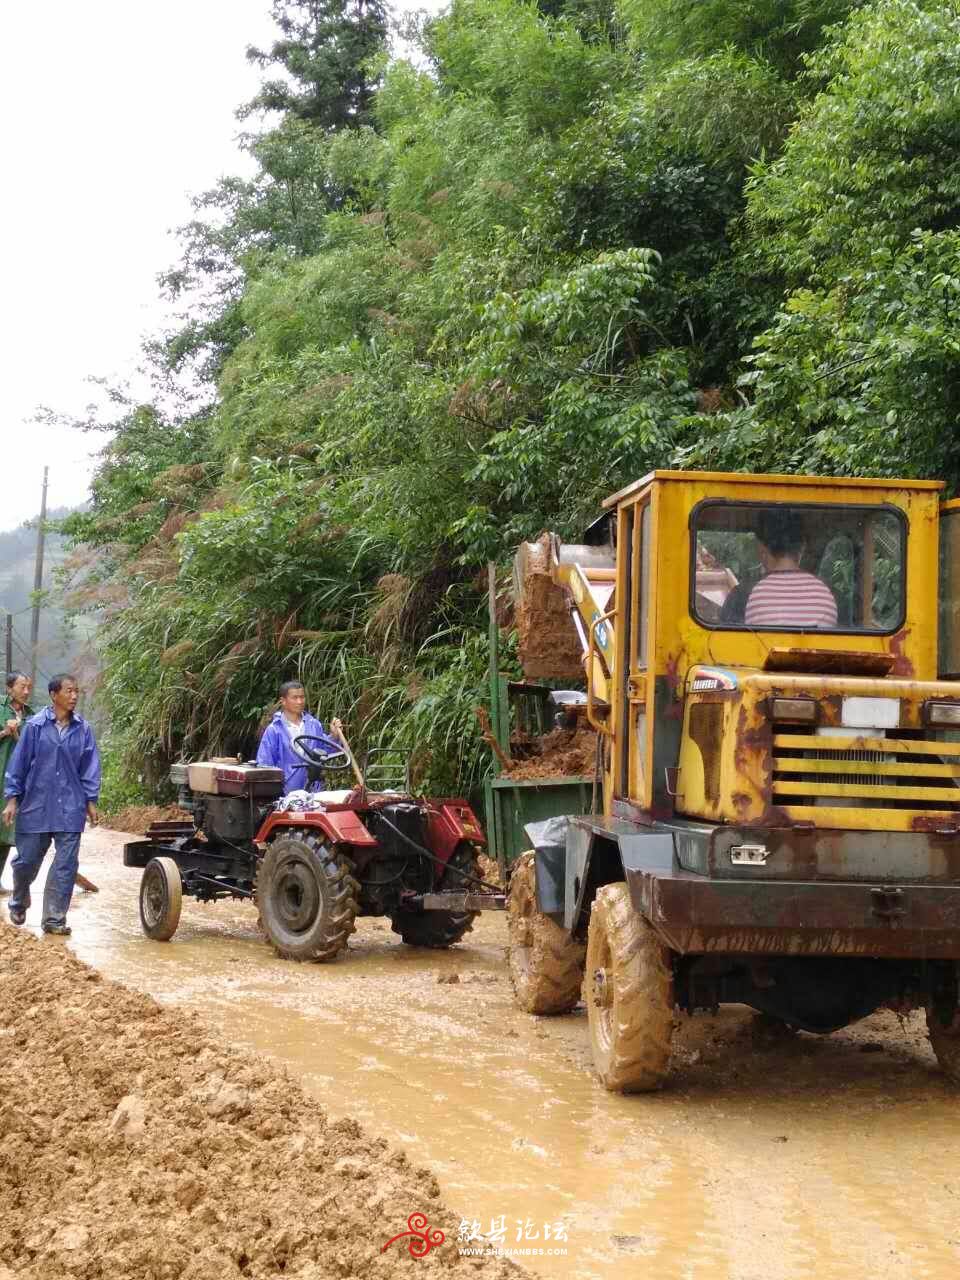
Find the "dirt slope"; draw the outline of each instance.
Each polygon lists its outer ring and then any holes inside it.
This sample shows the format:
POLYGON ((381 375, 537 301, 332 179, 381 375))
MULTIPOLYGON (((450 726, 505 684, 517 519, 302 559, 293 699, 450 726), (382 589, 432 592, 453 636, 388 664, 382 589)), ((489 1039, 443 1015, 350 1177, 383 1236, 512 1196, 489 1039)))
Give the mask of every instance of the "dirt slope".
POLYGON ((100 819, 114 830, 136 835, 143 835, 153 823, 164 821, 176 821, 189 820, 191 815, 174 804, 164 806, 152 805, 135 805, 127 806, 113 814, 102 814, 100 819))
POLYGON ((0 1049, 5 1084, 0 1093, 0 1280, 14 1276, 100 1280, 222 1280, 225 1276, 329 1278, 472 1276, 493 1280, 525 1274, 507 1260, 459 1257, 456 1218, 441 1204, 435 1177, 348 1119, 332 1123, 283 1071, 252 1054, 211 1040, 198 1019, 101 978, 52 939, 37 940, 2 924, 0 930, 0 1049), (418 1260, 408 1254, 409 1237, 379 1252, 416 1211, 426 1216, 428 1231, 445 1231, 447 1241, 418 1260))

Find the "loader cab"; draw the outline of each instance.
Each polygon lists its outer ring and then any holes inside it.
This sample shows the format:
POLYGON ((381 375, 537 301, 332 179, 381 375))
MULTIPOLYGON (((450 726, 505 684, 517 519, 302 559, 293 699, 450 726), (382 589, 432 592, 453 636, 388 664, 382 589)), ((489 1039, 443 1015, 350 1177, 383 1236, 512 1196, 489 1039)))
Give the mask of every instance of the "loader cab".
MULTIPOLYGON (((604 505, 613 522, 615 581, 587 637, 592 717, 604 740, 606 814, 643 821, 678 817, 741 825, 878 825, 880 809, 898 811, 891 823, 904 829, 928 815, 957 814, 955 782, 921 769, 909 773, 902 754, 876 746, 883 736, 936 742, 950 727, 931 725, 928 704, 956 701, 960 729, 960 686, 938 686, 938 553, 946 566, 944 580, 960 579, 960 503, 946 505, 942 527, 956 533, 939 553, 940 482, 895 481, 657 471, 612 497, 604 505), (872 768, 851 769, 849 745, 833 750, 829 738, 847 744, 852 737, 873 743, 861 752, 872 768), (884 757, 890 778, 865 778, 884 757), (826 755, 837 761, 833 773, 813 758, 826 755)), ((941 659, 960 669, 960 629, 946 627, 941 659)))

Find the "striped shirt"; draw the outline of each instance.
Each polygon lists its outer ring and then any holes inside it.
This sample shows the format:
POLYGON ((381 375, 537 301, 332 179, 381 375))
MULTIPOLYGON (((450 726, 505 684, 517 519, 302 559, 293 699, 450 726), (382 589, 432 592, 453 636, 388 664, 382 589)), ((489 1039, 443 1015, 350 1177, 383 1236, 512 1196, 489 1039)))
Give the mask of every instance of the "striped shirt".
POLYGON ((757 628, 769 627, 799 629, 833 627, 837 626, 837 608, 835 599, 829 587, 815 575, 801 570, 782 570, 769 573, 753 587, 747 601, 744 618, 746 625, 757 628))

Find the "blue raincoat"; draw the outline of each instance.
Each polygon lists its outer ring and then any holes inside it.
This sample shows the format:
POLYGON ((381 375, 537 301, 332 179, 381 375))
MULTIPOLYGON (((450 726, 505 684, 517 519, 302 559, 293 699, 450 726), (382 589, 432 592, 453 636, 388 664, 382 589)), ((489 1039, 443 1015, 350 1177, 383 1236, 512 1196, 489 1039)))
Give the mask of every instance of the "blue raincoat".
POLYGON ((87 803, 97 803, 101 782, 100 760, 92 728, 84 718, 74 712, 64 733, 60 735, 52 706, 48 706, 25 722, 5 776, 5 797, 18 799, 16 831, 25 833, 82 832, 85 826, 87 803))
MULTIPOLYGON (((307 762, 293 747, 291 737, 283 722, 283 712, 278 710, 262 735, 256 758, 259 765, 283 769, 284 778, 284 794, 297 790, 323 790, 325 785, 321 780, 308 785, 306 772, 307 762)), ((324 741, 307 744, 315 751, 343 751, 343 745, 327 735, 320 721, 304 711, 301 729, 297 733, 318 736, 324 741)))

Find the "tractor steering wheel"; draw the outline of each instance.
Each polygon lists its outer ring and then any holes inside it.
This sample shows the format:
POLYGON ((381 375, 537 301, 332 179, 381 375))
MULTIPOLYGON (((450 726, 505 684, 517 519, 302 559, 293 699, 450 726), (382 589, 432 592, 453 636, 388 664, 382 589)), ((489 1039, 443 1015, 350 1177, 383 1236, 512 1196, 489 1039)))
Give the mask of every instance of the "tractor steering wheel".
POLYGON ((312 764, 333 772, 342 772, 352 768, 353 761, 348 751, 342 747, 331 751, 329 747, 330 740, 321 735, 303 734, 295 737, 293 741, 296 746, 300 747, 307 760, 312 764), (325 754, 308 745, 311 742, 323 744, 327 750, 325 754))

